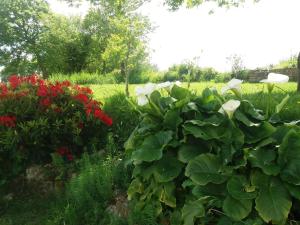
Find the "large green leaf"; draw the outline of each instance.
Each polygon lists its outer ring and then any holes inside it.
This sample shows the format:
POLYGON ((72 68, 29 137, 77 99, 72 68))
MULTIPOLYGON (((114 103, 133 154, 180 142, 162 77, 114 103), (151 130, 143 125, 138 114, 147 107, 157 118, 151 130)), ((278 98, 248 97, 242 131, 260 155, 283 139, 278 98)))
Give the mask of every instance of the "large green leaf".
POLYGON ((255 201, 256 205, 255 207, 261 218, 267 223, 271 222, 277 224, 285 224, 285 222, 288 217, 292 204, 289 193, 288 192, 282 183, 278 178, 274 177, 268 176, 260 172, 253 173, 251 178, 252 184, 258 187, 259 191, 258 196, 255 201))
POLYGON ((184 134, 192 134, 194 137, 203 139, 204 140, 209 140, 216 139, 221 140, 221 139, 226 141, 229 142, 231 141, 231 133, 229 128, 225 126, 214 126, 210 125, 204 126, 193 125, 193 124, 188 123, 184 125, 183 124, 184 130, 184 134))
POLYGON ((241 122, 245 125, 249 127, 254 126, 258 126, 261 124, 259 123, 255 123, 249 120, 245 114, 239 110, 237 110, 234 114, 234 116, 237 120, 241 122))
POLYGON ((299 177, 300 171, 300 132, 296 132, 295 130, 290 130, 286 136, 285 136, 281 145, 280 144, 278 162, 280 165, 282 169, 281 174, 281 178, 285 181, 291 183, 291 184, 300 185, 300 175, 299 177))
POLYGON ((200 155, 194 159, 189 162, 186 168, 185 175, 191 178, 192 181, 199 185, 205 185, 209 183, 221 184, 222 183, 226 181, 228 177, 227 175, 228 169, 223 166, 220 159, 216 156, 212 154, 208 153, 200 155))
POLYGON ((180 173, 182 169, 183 165, 183 164, 174 157, 169 156, 165 156, 160 160, 154 163, 156 164, 152 165, 154 166, 154 176, 156 181, 159 182, 168 182, 176 178, 180 173))
POLYGON ((184 225, 194 225, 194 222, 195 218, 200 218, 205 216, 205 209, 202 202, 202 199, 200 199, 193 202, 190 202, 185 204, 182 209, 182 216, 184 223, 184 225))
POLYGON ((173 208, 176 208, 176 199, 174 195, 175 185, 171 182, 169 183, 165 183, 163 186, 159 196, 160 200, 160 201, 169 206, 173 208))
POLYGON ((239 110, 246 114, 247 115, 251 116, 253 119, 260 120, 260 121, 265 119, 265 117, 260 113, 262 112, 256 109, 255 108, 249 101, 245 100, 244 100, 242 101, 241 102, 241 106, 240 104, 239 110))
POLYGON ((228 216, 234 220, 239 221, 245 218, 249 215, 252 210, 252 200, 246 199, 240 199, 240 200, 233 198, 229 195, 225 198, 223 205, 223 212, 228 216))
POLYGON ((151 136, 146 137, 142 144, 137 150, 132 153, 132 156, 133 160, 140 161, 145 161, 150 162, 152 161, 161 159, 163 154, 162 152, 165 146, 171 141, 172 137, 172 131, 161 131, 153 135, 149 135, 151 136))
POLYGON ((268 137, 273 134, 276 130, 277 129, 270 124, 271 123, 266 122, 262 122, 260 126, 253 126, 249 127, 244 125, 242 126, 241 126, 245 136, 245 142, 248 143, 255 143, 260 141, 268 137))
POLYGON ((168 111, 167 112, 164 117, 164 126, 169 129, 176 131, 179 124, 183 121, 181 117, 180 116, 180 111, 177 109, 173 109, 168 111))
POLYGON ((223 198, 223 197, 227 195, 226 188, 226 187, 225 183, 221 184, 217 184, 209 183, 207 185, 203 186, 198 185, 193 188, 192 190, 192 194, 198 198, 206 196, 215 196, 223 198))
POLYGON ((270 175, 274 175, 274 176, 278 175, 280 171, 280 167, 277 165, 276 161, 277 153, 272 149, 258 148, 260 149, 252 150, 251 150, 249 154, 249 158, 248 158, 251 163, 252 167, 257 167, 262 169, 265 174, 270 175))
POLYGON ((230 195, 234 198, 239 200, 246 199, 254 199, 257 195, 256 191, 254 186, 253 188, 247 180, 246 177, 242 176, 233 176, 227 183, 227 189, 230 195))
POLYGON ((184 163, 187 163, 192 159, 199 155, 199 154, 207 152, 207 149, 203 149, 203 146, 189 145, 184 144, 180 146, 178 153, 178 160, 179 160, 184 163))
POLYGON ((293 185, 291 184, 285 183, 285 186, 288 190, 291 195, 292 196, 297 199, 300 200, 300 186, 293 185))
POLYGON ((283 98, 281 102, 277 105, 276 106, 275 112, 277 113, 281 113, 280 112, 286 104, 288 101, 290 97, 288 94, 284 97, 286 98, 283 98))
POLYGON ((143 190, 143 186, 142 182, 138 179, 134 179, 129 186, 127 191, 128 197, 128 199, 132 199, 132 197, 136 194, 134 193, 139 193, 141 194, 143 190))
POLYGON ((172 89, 170 94, 171 96, 172 97, 178 100, 182 100, 187 98, 191 96, 189 95, 191 95, 189 90, 178 86, 176 85, 174 85, 172 89))

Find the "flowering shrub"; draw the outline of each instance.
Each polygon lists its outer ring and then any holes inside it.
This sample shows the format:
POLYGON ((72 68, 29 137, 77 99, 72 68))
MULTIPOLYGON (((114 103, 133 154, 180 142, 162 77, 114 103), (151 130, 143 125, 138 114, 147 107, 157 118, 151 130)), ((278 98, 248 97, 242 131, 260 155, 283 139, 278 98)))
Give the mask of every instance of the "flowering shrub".
MULTIPOLYGON (((183 225, 204 224, 214 225, 267 224, 285 224, 288 219, 295 221, 300 220, 300 181, 299 177, 300 165, 300 128, 294 123, 283 123, 278 114, 280 110, 275 111, 276 118, 257 109, 248 101, 242 99, 240 91, 240 81, 235 80, 230 82, 228 86, 223 89, 224 96, 218 94, 215 89, 205 89, 199 97, 189 90, 177 86, 160 88, 147 86, 147 90, 138 89, 138 94, 145 93, 143 101, 139 101, 142 120, 126 143, 126 150, 134 166, 133 179, 128 189, 128 197, 139 201, 136 207, 143 209, 147 204, 156 205, 156 211, 159 224, 183 225), (238 100, 228 100, 227 91, 234 91, 238 100)), ((278 109, 282 108, 285 100, 279 104, 278 109)))
POLYGON ((67 81, 52 83, 44 80, 35 75, 24 77, 13 75, 8 79, 8 83, 0 83, 0 177, 8 179, 20 173, 29 165, 33 163, 38 164, 50 162, 52 153, 60 155, 66 162, 71 161, 76 157, 80 156, 83 151, 91 151, 99 147, 104 136, 103 127, 112 125, 112 119, 101 110, 101 103, 93 100, 91 88, 74 85, 67 81))

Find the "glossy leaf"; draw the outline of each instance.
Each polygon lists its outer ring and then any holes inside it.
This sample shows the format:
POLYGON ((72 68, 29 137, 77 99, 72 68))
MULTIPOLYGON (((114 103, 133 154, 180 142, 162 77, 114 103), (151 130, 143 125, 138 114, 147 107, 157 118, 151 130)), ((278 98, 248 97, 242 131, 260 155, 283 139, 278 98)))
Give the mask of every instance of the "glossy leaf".
POLYGON ((165 146, 171 141, 172 137, 172 132, 170 131, 161 131, 157 133, 146 138, 145 139, 142 144, 137 150, 133 152, 132 156, 133 160, 150 162, 152 161, 161 159, 163 154, 162 152, 165 146))
POLYGON ((167 156, 165 157, 164 157, 160 160, 156 162, 153 166, 154 166, 154 176, 157 182, 168 182, 176 178, 180 173, 182 169, 183 165, 183 164, 178 161, 175 157, 167 156))
POLYGON ((285 136, 281 145, 279 149, 279 153, 278 162, 280 165, 282 169, 281 174, 281 178, 285 181, 291 183, 291 184, 300 185, 300 175, 299 177, 300 171, 300 132, 296 132, 295 130, 290 130, 286 136, 285 136))
POLYGON ((250 213, 252 209, 252 200, 246 199, 240 199, 240 200, 233 198, 229 195, 225 198, 223 205, 223 212, 228 216, 231 218, 236 221, 239 221, 247 217, 250 213))
POLYGON ((284 224, 287 218, 291 208, 292 204, 289 193, 282 183, 278 178, 272 177, 259 172, 257 172, 252 175, 251 180, 252 178, 252 184, 258 187, 259 191, 258 196, 255 200, 256 205, 255 207, 261 218, 267 223, 272 222, 276 224, 284 224))
POLYGON ((182 224, 187 225, 194 225, 194 222, 195 218, 200 218, 205 216, 205 209, 202 203, 202 201, 201 199, 196 201, 187 203, 183 206, 182 211, 182 216, 184 223, 182 224))
POLYGON ((194 182, 199 185, 205 185, 209 183, 221 184, 222 183, 226 181, 228 177, 226 173, 227 172, 225 167, 223 167, 221 162, 219 158, 213 154, 207 153, 208 154, 204 154, 200 155, 194 159, 189 162, 186 168, 185 175, 189 177, 194 182))
POLYGON ((229 194, 234 198, 239 200, 246 199, 254 199, 257 195, 256 190, 255 192, 255 187, 251 187, 250 183, 247 180, 244 176, 233 176, 227 183, 227 189, 229 194))

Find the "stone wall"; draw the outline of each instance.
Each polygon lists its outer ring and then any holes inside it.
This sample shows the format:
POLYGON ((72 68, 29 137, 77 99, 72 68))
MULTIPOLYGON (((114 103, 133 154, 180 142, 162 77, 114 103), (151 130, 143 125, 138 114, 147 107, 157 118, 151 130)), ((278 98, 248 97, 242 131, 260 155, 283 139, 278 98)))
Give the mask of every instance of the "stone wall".
POLYGON ((250 70, 248 76, 249 83, 250 82, 258 82, 263 79, 266 79, 268 74, 269 73, 273 72, 274 73, 278 73, 287 75, 290 77, 290 81, 297 81, 297 70, 298 72, 297 68, 288 68, 284 69, 280 69, 264 70, 250 70))

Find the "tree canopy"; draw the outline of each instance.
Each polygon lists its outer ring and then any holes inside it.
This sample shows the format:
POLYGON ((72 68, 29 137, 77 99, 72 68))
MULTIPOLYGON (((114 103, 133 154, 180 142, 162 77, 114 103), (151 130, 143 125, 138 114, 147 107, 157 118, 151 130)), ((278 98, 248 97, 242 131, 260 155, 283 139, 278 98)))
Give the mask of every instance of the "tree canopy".
POLYGON ((124 72, 133 73, 143 67, 142 64, 148 64, 147 35, 151 30, 150 22, 146 18, 134 11, 143 3, 139 0, 101 1, 92 1, 94 3, 84 18, 78 17, 68 17, 61 15, 55 14, 50 10, 46 0, 18 0, 14 1, 4 0, 0 3, 0 66, 5 67, 1 74, 26 74, 34 72, 39 72, 46 76, 55 73, 63 73, 65 74, 84 71, 102 74, 114 73, 121 81, 125 81, 124 72))

